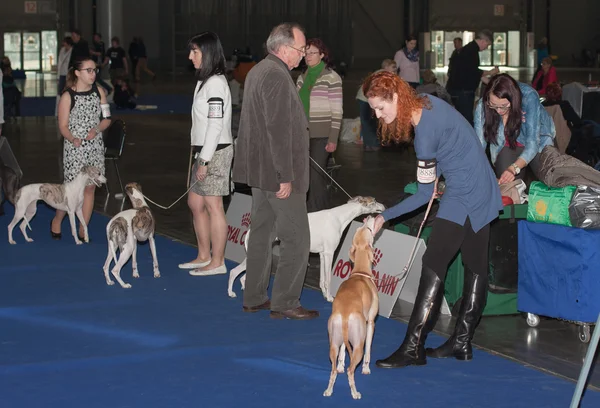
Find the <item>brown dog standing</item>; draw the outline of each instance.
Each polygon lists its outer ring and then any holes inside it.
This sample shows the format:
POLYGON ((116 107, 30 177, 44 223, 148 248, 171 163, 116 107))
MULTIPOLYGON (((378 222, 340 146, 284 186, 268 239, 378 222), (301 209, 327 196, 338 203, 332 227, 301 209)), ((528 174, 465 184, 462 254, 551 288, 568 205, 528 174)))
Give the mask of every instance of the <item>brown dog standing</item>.
POLYGON ((374 320, 378 313, 379 300, 377 290, 372 273, 373 249, 373 232, 374 218, 368 217, 363 225, 355 233, 349 255, 354 267, 348 279, 341 284, 333 302, 331 315, 328 322, 328 328, 330 344, 330 359, 333 364, 328 387, 323 395, 332 396, 333 388, 338 372, 343 373, 346 347, 350 356, 350 362, 347 373, 353 399, 360 399, 361 395, 356 389, 354 373, 364 354, 362 374, 370 374, 369 368, 371 347, 374 330, 374 320))

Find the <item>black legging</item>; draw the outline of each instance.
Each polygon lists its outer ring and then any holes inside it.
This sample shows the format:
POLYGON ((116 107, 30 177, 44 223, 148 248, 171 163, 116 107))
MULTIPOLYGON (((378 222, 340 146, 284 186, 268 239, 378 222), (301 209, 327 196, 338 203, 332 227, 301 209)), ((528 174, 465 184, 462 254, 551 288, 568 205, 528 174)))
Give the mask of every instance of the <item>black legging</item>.
POLYGON ((459 250, 462 252, 462 260, 465 266, 465 271, 468 270, 472 273, 479 275, 481 279, 487 280, 489 267, 488 263, 489 239, 489 234, 490 228, 488 224, 481 229, 476 233, 473 230, 468 216, 463 227, 459 224, 440 218, 435 218, 432 225, 432 231, 427 244, 427 248, 422 258, 423 266, 427 267, 435 272, 443 282, 447 272, 448 266, 459 250))

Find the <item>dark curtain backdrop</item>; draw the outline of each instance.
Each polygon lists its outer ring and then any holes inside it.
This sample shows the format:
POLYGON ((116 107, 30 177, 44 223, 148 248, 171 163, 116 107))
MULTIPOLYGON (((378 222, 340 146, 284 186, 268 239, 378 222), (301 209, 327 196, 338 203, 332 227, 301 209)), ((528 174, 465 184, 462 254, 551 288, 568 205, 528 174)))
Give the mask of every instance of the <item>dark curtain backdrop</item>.
POLYGON ((342 61, 350 64, 352 55, 352 9, 351 0, 174 0, 174 29, 175 63, 177 68, 183 68, 188 65, 186 43, 193 34, 208 30, 216 32, 221 39, 227 56, 231 55, 234 49, 244 50, 249 47, 254 55, 262 55, 264 44, 272 27, 282 22, 296 22, 302 25, 306 32, 307 38, 320 37, 330 49, 336 64, 342 61))

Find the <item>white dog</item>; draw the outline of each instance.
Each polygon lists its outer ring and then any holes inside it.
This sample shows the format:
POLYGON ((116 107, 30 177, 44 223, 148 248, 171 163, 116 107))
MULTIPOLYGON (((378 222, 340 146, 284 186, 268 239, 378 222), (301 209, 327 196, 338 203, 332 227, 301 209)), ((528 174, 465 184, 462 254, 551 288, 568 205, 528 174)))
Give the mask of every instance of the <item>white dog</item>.
POLYGON ((330 347, 330 358, 332 366, 329 384, 323 395, 328 397, 332 395, 337 374, 344 371, 345 354, 346 348, 350 356, 350 362, 347 373, 353 399, 360 399, 361 395, 356 389, 354 373, 364 354, 362 374, 370 374, 370 357, 375 321, 378 311, 379 303, 377 290, 372 272, 373 252, 373 238, 374 218, 369 216, 364 224, 355 233, 349 253, 350 259, 354 265, 349 278, 341 284, 332 305, 332 313, 328 321, 328 328, 330 347))
POLYGON ((29 238, 26 230, 28 226, 31 229, 29 222, 35 215, 37 210, 37 201, 41 199, 52 207, 58 210, 66 211, 69 217, 72 234, 77 245, 82 244, 77 233, 75 221, 75 214, 84 228, 84 241, 89 243, 88 229, 85 221, 83 217, 82 208, 84 196, 84 190, 89 180, 98 186, 106 182, 106 179, 96 167, 88 166, 84 166, 73 181, 63 184, 58 184, 40 183, 27 185, 18 190, 15 197, 15 211, 14 218, 8 226, 8 238, 10 244, 16 244, 12 236, 12 232, 17 223, 23 218, 20 228, 27 242, 33 242, 33 239, 29 238))
POLYGON ((154 238, 155 222, 151 212, 142 194, 141 186, 136 183, 128 183, 125 188, 134 208, 120 212, 109 221, 107 228, 108 254, 103 269, 107 285, 114 285, 109 274, 109 269, 112 259, 115 263, 111 273, 123 288, 131 288, 130 284, 123 281, 120 276, 120 272, 125 263, 132 257, 133 278, 139 278, 136 255, 137 251, 137 241, 144 241, 148 239, 153 259, 154 277, 159 279, 160 275, 154 238), (120 255, 118 259, 116 253, 118 248, 120 255))
MULTIPOLYGON (((359 216, 365 214, 380 213, 385 210, 384 204, 379 203, 372 197, 357 196, 351 199, 345 204, 334 208, 308 214, 310 233, 310 252, 320 254, 320 287, 324 296, 329 302, 334 301, 329 289, 332 272, 332 266, 334 253, 338 246, 343 233, 350 222, 359 216)), ((228 294, 231 298, 236 296, 232 289, 235 279, 246 270, 246 259, 230 272, 228 287, 228 294)), ((246 250, 250 233, 250 229, 246 235, 246 250)), ((241 280, 243 290, 245 283, 245 275, 241 280)))

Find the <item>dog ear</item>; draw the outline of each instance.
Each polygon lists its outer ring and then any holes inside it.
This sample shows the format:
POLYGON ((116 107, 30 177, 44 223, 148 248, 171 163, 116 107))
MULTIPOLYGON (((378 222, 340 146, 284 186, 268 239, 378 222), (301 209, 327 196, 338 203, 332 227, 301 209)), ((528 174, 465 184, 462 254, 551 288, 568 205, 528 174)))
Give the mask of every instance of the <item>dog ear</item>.
POLYGON ((356 246, 354 245, 352 245, 349 251, 349 257, 352 263, 353 262, 354 264, 355 258, 356 246))

